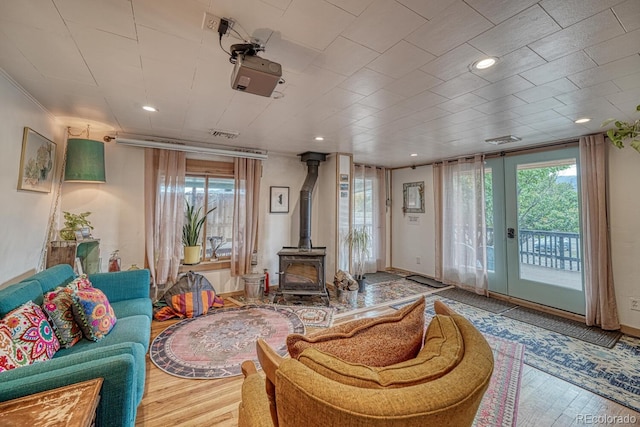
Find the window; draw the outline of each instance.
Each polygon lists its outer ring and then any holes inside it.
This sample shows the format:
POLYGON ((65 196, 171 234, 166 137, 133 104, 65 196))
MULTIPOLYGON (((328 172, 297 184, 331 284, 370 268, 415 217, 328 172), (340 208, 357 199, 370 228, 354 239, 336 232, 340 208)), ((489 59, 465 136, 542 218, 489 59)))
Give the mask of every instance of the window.
POLYGON ((228 259, 231 255, 234 197, 233 163, 218 162, 187 159, 185 186, 185 197, 196 209, 201 208, 203 213, 215 206, 215 210, 208 215, 202 230, 203 261, 211 261, 228 259))

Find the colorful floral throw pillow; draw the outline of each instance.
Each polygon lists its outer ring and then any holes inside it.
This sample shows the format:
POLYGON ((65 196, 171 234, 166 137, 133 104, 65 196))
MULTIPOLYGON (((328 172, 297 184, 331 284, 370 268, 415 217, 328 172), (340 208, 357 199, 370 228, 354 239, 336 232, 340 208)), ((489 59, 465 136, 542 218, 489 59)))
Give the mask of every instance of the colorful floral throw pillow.
POLYGON ((96 288, 88 288, 75 291, 73 295, 74 302, 72 307, 74 318, 79 325, 85 337, 90 340, 94 341, 98 341, 108 334, 116 323, 116 316, 107 298, 102 291, 96 288))
POLYGON ((30 364, 30 361, 25 353, 12 339, 11 332, 5 324, 0 323, 0 372, 6 371, 30 364))
POLYGON ((39 306, 31 301, 29 301, 11 312, 3 319, 3 323, 8 327, 11 332, 12 340, 17 343, 31 361, 43 361, 51 359, 60 348, 60 344, 49 321, 39 306))
POLYGON ((85 274, 81 274, 75 279, 71 282, 66 285, 66 288, 74 292, 78 290, 93 288, 93 286, 88 278, 89 277, 85 274))
POLYGON ((69 348, 79 341, 82 337, 82 332, 79 326, 74 319, 72 308, 73 304, 73 298, 72 294, 63 290, 56 291, 45 293, 42 309, 50 318, 55 333, 62 347, 69 348))

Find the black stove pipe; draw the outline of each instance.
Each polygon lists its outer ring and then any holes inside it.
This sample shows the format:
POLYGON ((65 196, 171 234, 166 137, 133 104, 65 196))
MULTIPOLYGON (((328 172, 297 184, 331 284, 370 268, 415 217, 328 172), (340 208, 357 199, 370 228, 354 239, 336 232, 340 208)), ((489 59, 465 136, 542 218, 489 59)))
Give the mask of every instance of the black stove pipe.
POLYGON ((304 250, 312 250, 311 233, 311 220, 312 194, 318 175, 318 167, 320 162, 326 160, 326 154, 320 153, 307 152, 300 155, 302 161, 307 163, 308 172, 300 192, 300 236, 298 248, 304 250))

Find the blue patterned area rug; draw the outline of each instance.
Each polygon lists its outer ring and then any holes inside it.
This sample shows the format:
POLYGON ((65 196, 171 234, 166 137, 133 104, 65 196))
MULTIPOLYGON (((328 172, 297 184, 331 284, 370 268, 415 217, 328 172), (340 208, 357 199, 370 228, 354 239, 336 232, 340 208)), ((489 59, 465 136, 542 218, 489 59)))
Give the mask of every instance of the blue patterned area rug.
POLYGON ((485 334, 524 344, 526 348, 524 362, 528 365, 630 408, 640 412, 640 339, 623 335, 613 348, 609 349, 558 333, 499 315, 433 294, 427 297, 426 321, 430 321, 434 314, 433 301, 439 298, 454 310, 467 318, 481 331, 485 334))

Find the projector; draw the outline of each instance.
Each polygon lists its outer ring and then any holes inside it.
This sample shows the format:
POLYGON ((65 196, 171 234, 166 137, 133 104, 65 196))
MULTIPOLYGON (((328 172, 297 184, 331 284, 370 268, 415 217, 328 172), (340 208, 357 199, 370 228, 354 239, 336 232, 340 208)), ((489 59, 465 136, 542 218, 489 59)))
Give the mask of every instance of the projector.
POLYGON ((267 97, 271 96, 282 75, 282 68, 280 64, 268 60, 257 56, 245 55, 238 55, 231 77, 231 87, 236 90, 267 97))

